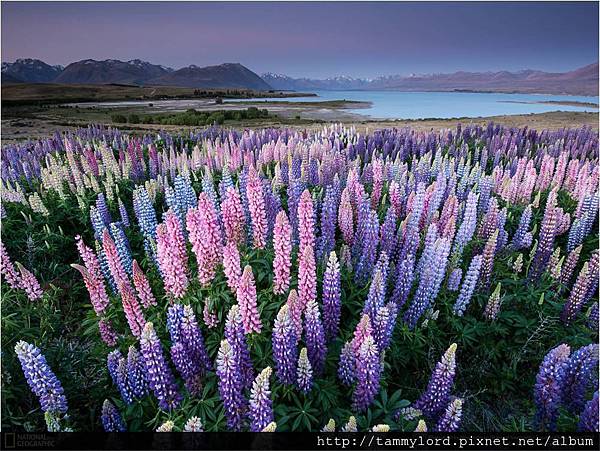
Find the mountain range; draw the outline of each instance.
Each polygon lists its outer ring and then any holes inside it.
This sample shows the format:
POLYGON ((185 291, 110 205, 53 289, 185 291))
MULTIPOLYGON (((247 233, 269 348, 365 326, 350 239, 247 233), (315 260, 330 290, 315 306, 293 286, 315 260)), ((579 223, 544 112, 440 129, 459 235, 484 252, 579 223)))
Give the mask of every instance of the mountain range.
POLYGON ((598 95, 599 68, 597 62, 569 72, 553 73, 534 70, 486 72, 468 72, 462 71, 451 73, 396 75, 367 79, 344 76, 324 79, 294 78, 284 75, 269 73, 258 75, 239 63, 232 63, 203 67, 192 65, 177 70, 139 60, 121 61, 112 59, 100 61, 88 59, 72 63, 65 67, 49 65, 37 59, 19 59, 12 63, 2 63, 2 83, 114 84, 153 86, 173 86, 199 88, 233 88, 265 91, 273 89, 299 91, 332 90, 372 90, 510 92, 580 95, 598 95))

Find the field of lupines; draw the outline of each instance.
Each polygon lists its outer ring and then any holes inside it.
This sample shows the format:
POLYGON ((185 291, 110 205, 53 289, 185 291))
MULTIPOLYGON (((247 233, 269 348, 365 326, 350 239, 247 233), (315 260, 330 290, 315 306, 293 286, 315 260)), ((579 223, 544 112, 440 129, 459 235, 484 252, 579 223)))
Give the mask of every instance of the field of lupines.
POLYGON ((599 146, 597 133, 587 129, 540 131, 487 125, 432 132, 392 128, 361 135, 352 127, 328 126, 317 132, 280 129, 237 131, 212 128, 195 134, 130 136, 95 126, 60 137, 2 148, 2 424, 3 430, 210 431, 598 431, 598 270, 599 146))

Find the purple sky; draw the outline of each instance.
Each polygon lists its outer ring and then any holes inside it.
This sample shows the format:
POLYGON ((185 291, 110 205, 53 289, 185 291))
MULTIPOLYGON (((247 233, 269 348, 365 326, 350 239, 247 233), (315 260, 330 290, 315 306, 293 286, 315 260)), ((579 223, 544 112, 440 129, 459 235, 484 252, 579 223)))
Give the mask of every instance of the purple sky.
POLYGON ((191 64, 202 66, 227 62, 239 62, 259 73, 270 71, 295 76, 324 77, 339 75, 374 77, 381 75, 435 72, 536 69, 551 71, 565 71, 598 61, 598 3, 403 3, 169 3, 165 2, 91 3, 38 2, 18 3, 2 1, 2 61, 11 61, 20 57, 40 58, 50 64, 65 64, 86 58, 127 60, 137 58, 177 68, 191 64))

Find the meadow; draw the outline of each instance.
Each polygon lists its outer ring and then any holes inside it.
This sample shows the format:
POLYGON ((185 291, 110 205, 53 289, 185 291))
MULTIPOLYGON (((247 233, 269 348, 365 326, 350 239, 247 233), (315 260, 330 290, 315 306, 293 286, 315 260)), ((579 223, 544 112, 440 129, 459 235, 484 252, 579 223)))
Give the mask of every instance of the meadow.
POLYGON ((363 133, 348 125, 329 125, 309 130, 278 128, 243 130, 214 127, 177 134, 161 131, 127 134, 117 129, 91 125, 59 136, 2 146, 2 301, 2 430, 60 431, 598 431, 598 274, 599 134, 589 128, 538 130, 489 124, 426 131, 408 128, 389 128, 363 133))

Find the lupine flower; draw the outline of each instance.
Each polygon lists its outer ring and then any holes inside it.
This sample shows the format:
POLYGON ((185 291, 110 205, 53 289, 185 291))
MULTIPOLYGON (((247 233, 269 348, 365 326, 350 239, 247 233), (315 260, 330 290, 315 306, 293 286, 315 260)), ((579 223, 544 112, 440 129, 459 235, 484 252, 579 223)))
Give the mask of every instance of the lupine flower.
POLYGON ((501 287, 501 283, 498 283, 493 293, 491 294, 484 310, 483 316, 488 320, 493 321, 496 319, 500 309, 501 303, 501 298, 500 293, 501 287))
POLYGON ((444 412, 440 418, 436 426, 435 430, 439 432, 455 432, 459 429, 461 421, 463 400, 459 398, 453 398, 449 403, 444 412))
POLYGON ((5 278, 10 287, 14 289, 19 288, 20 284, 20 278, 5 248, 4 243, 0 242, 0 261, 1 259, 0 271, 5 278))
POLYGON ((352 342, 346 342, 341 352, 340 357, 338 369, 338 376, 341 381, 346 385, 350 386, 354 381, 356 377, 355 371, 356 371, 355 359, 354 350, 353 352, 352 342))
POLYGON ((198 277, 202 285, 206 285, 215 277, 217 265, 221 262, 222 243, 222 239, 216 212, 214 206, 208 197, 206 193, 201 193, 198 198, 198 205, 196 209, 190 209, 187 215, 187 221, 186 226, 189 233, 189 238, 198 263, 198 277))
POLYGON ((336 203, 338 194, 336 194, 335 189, 332 185, 327 187, 325 196, 321 207, 320 232, 319 243, 317 249, 317 254, 319 260, 334 250, 335 244, 335 236, 337 220, 337 207, 336 203))
POLYGON ((221 205, 221 209, 223 218, 223 223, 226 240, 240 245, 244 239, 245 218, 242 204, 239 193, 234 187, 228 188, 224 199, 221 205))
POLYGON ((349 246, 353 244, 354 238, 354 231, 353 214, 352 205, 350 199, 350 192, 347 186, 342 192, 341 199, 338 211, 338 221, 340 229, 342 232, 345 243, 349 246))
POLYGON ((158 401, 161 409, 168 410, 178 407, 182 398, 178 391, 175 383, 175 379, 165 359, 159 338, 156 333, 152 322, 148 322, 144 327, 140 340, 141 352, 145 365, 148 384, 158 401))
POLYGON ((235 293, 237 292, 238 285, 242 275, 240 256, 236 243, 231 240, 223 249, 223 268, 227 279, 227 283, 231 291, 235 293))
POLYGON ((201 383, 196 365, 182 343, 179 342, 172 345, 170 352, 172 361, 176 369, 182 377, 185 383, 185 385, 189 393, 196 396, 200 391, 201 387, 201 383))
POLYGON ((233 349, 227 340, 222 340, 217 359, 217 371, 219 391, 225 409, 228 427, 233 430, 238 431, 241 429, 243 417, 248 405, 242 391, 244 386, 239 361, 236 357, 233 349))
POLYGON ((133 403, 134 399, 132 391, 130 386, 128 382, 127 363, 124 357, 119 357, 116 369, 115 374, 114 380, 124 402, 129 405, 133 403))
POLYGON ((128 277, 118 252, 117 246, 110 235, 107 228, 103 233, 102 245, 111 274, 117 287, 122 283, 128 283, 128 277))
POLYGON ((327 264, 323 278, 323 292, 322 296, 323 312, 323 322, 326 339, 329 342, 335 338, 338 332, 341 313, 341 291, 340 268, 335 251, 331 251, 327 264))
POLYGON ((581 413, 577 429, 578 432, 599 432, 599 394, 597 389, 591 400, 587 402, 584 409, 581 413))
POLYGON ((356 419, 354 416, 350 416, 348 421, 344 427, 342 428, 341 432, 358 432, 356 419))
POLYGON ((391 299, 400 308, 402 307, 408 298, 412 285, 414 274, 415 259, 413 255, 408 255, 405 259, 398 263, 396 271, 394 289, 391 299))
POLYGON ((599 321, 599 309, 598 302, 595 302, 592 306, 589 311, 588 317, 587 326, 591 331, 596 332, 598 331, 599 321))
POLYGON ((562 380, 562 398, 563 402, 571 412, 575 414, 583 410, 585 403, 585 396, 587 389, 593 385, 597 380, 599 353, 599 345, 594 343, 581 348, 574 352, 570 357, 564 368, 564 376, 562 380))
POLYGON ((355 271, 355 281, 360 282, 365 282, 371 274, 375 262, 379 236, 379 221, 376 212, 370 210, 366 216, 363 233, 362 234, 361 247, 359 259, 355 271))
POLYGON ((460 285, 461 280, 462 276, 462 270, 459 268, 455 268, 450 274, 449 279, 448 277, 447 287, 449 291, 457 291, 460 285))
POLYGON ((271 367, 266 367, 256 378, 252 386, 249 404, 249 415, 251 423, 250 428, 251 432, 260 432, 274 419, 270 388, 269 379, 272 373, 271 367))
POLYGON ((570 251, 561 269, 560 276, 559 280, 561 284, 566 286, 570 281, 576 266, 579 260, 579 257, 582 249, 582 245, 577 246, 577 247, 570 251))
POLYGON ((101 319, 98 324, 99 330, 100 335, 102 340, 109 346, 116 346, 117 342, 117 335, 112 326, 110 322, 106 319, 101 319))
POLYGON ((297 370, 297 383, 299 388, 302 392, 306 394, 312 389, 313 379, 313 374, 312 367, 307 355, 307 348, 302 348, 299 355, 297 370))
POLYGON ((292 232, 290 224, 284 211, 282 210, 277 214, 273 234, 273 244, 275 252, 275 256, 273 261, 274 283, 274 294, 282 294, 286 292, 289 286, 291 272, 292 232))
POLYGON ((302 312, 310 300, 316 300, 316 267, 313 249, 310 245, 307 245, 300 256, 298 275, 298 298, 302 312))
POLYGON ((552 350, 545 356, 538 373, 534 390, 534 400, 537 408, 536 421, 540 428, 544 430, 553 431, 555 427, 558 416, 558 411, 562 398, 562 384, 565 372, 565 368, 569 358, 570 352, 569 346, 565 344, 561 344, 552 350))
POLYGON ((424 415, 430 418, 437 418, 438 416, 448 404, 450 394, 453 384, 455 374, 456 366, 455 356, 457 347, 456 343, 453 343, 444 354, 441 360, 437 363, 426 390, 414 405, 414 407, 422 411, 424 415))
POLYGON ((521 215, 520 221, 511 242, 511 247, 516 250, 522 249, 530 246, 532 237, 529 231, 530 224, 532 216, 532 210, 531 205, 528 205, 521 215))
POLYGON ((145 366, 142 355, 133 345, 129 347, 126 364, 127 376, 127 383, 133 397, 136 398, 140 398, 146 395, 147 391, 147 386, 145 366))
POLYGON ((404 408, 403 408, 398 411, 395 416, 396 419, 403 418, 409 421, 411 421, 423 415, 422 410, 416 409, 413 407, 409 406, 404 408))
POLYGON ((231 307, 228 313, 225 328, 225 336, 233 351, 237 363, 240 369, 242 379, 243 387, 247 388, 251 387, 255 375, 249 351, 239 306, 236 304, 231 307))
POLYGON ((518 274, 522 271, 523 265, 523 254, 519 253, 513 264, 512 268, 515 273, 518 274))
POLYGON ((148 280, 139 266, 135 258, 132 265, 133 271, 133 282, 138 296, 141 301, 144 308, 148 308, 153 305, 156 305, 156 301, 150 287, 148 280))
POLYGON ((95 276, 85 267, 75 264, 71 264, 72 267, 80 272, 82 276, 88 292, 92 306, 97 315, 102 315, 109 303, 109 299, 105 288, 103 280, 101 275, 95 276))
POLYGON ((482 254, 482 261, 479 280, 479 284, 486 289, 489 285, 493 267, 494 263, 494 258, 497 244, 498 236, 498 230, 496 230, 489 238, 487 241, 482 254))
POLYGON ((34 275, 30 271, 25 268, 18 262, 15 262, 20 272, 20 278, 19 287, 24 290, 29 300, 33 302, 42 298, 43 291, 39 283, 34 275))
POLYGON ((270 433, 276 432, 277 426, 276 422, 272 422, 263 428, 261 432, 270 433))
POLYGON ((255 332, 260 333, 262 326, 257 307, 257 301, 256 288, 252 268, 247 264, 237 287, 237 299, 241 315, 245 333, 248 334, 255 332))
POLYGON ((206 326, 210 329, 215 328, 219 323, 219 319, 212 305, 212 302, 210 298, 207 298, 204 303, 203 312, 203 319, 206 326))
POLYGON ((582 308, 584 303, 585 297, 589 287, 591 280, 588 262, 586 262, 582 268, 571 291, 568 299, 563 308, 561 315, 561 320, 567 324, 571 323, 575 318, 582 308))
POLYGON ((368 314, 371 319, 372 323, 376 316, 378 309, 384 305, 387 280, 386 278, 387 274, 387 258, 384 252, 382 254, 382 259, 384 263, 375 270, 369 290, 368 296, 363 307, 363 313, 368 314))
POLYGON ((304 314, 305 316, 304 328, 305 334, 305 340, 308 353, 308 357, 311 363, 312 368, 316 374, 320 374, 323 370, 325 360, 327 351, 324 334, 323 325, 321 321, 319 309, 315 300, 310 300, 306 306, 304 314))
POLYGON ((159 432, 163 433, 168 432, 173 432, 175 426, 173 421, 169 420, 167 420, 161 425, 157 428, 155 432, 159 432))
POLYGON ((129 217, 127 213, 127 211, 121 199, 119 197, 118 202, 118 207, 121 219, 121 222, 125 228, 130 226, 129 217))
POLYGON ((529 270, 528 277, 530 280, 535 281, 545 272, 551 254, 553 250, 556 231, 557 209, 556 207, 557 197, 556 189, 550 192, 547 200, 543 219, 541 223, 537 247, 535 255, 529 270))
POLYGON ((128 240, 122 228, 122 225, 115 223, 110 223, 110 233, 114 241, 115 246, 117 250, 118 255, 122 265, 128 275, 131 275, 132 271, 132 258, 128 240))
POLYGON ((157 257, 160 267, 166 291, 175 298, 180 298, 185 295, 189 282, 187 276, 187 254, 185 251, 185 243, 181 227, 179 221, 174 213, 170 211, 167 212, 165 222, 157 226, 156 232, 157 240, 157 257))
POLYGON ((129 326, 132 333, 135 337, 139 337, 145 325, 145 319, 137 299, 129 283, 120 282, 118 287, 121 294, 123 309, 129 326))
POLYGON ((289 306, 285 303, 279 311, 275 320, 273 327, 272 342, 273 358, 275 362, 276 375, 281 383, 291 385, 295 383, 296 379, 296 365, 298 358, 296 331, 292 323, 289 311, 289 306))
POLYGON ((246 194, 248 201, 248 205, 250 216, 252 221, 253 243, 255 248, 262 249, 266 246, 267 230, 268 226, 266 213, 264 196, 261 179, 254 169, 252 167, 250 173, 249 171, 246 187, 246 194))
POLYGON ((381 368, 380 357, 372 336, 367 336, 362 342, 356 358, 356 374, 357 384, 353 396, 353 408, 360 412, 366 410, 373 401, 379 389, 379 383, 381 368))
POLYGON ((305 189, 300 197, 298 205, 298 227, 300 243, 299 250, 302 254, 306 246, 310 246, 313 250, 315 248, 314 221, 314 209, 312 199, 309 191, 305 189))
POLYGON ((15 346, 15 352, 19 360, 26 380, 33 393, 38 397, 43 412, 63 413, 67 412, 67 401, 65 397, 63 387, 49 366, 44 356, 37 347, 21 340, 15 346))
POLYGON ((453 254, 457 257, 461 255, 465 245, 470 241, 476 229, 477 217, 477 212, 478 196, 475 192, 470 192, 467 198, 462 222, 456 234, 453 250, 453 254))
POLYGON ((126 427, 118 411, 114 405, 113 405, 108 399, 104 401, 102 408, 101 419, 103 426, 105 432, 126 432, 126 427))
POLYGON ((184 432, 204 432, 202 421, 198 417, 194 416, 189 418, 185 424, 183 431, 184 432))
POLYGON ((427 426, 426 423, 423 419, 421 419, 419 420, 414 432, 420 433, 424 433, 428 432, 427 426))

